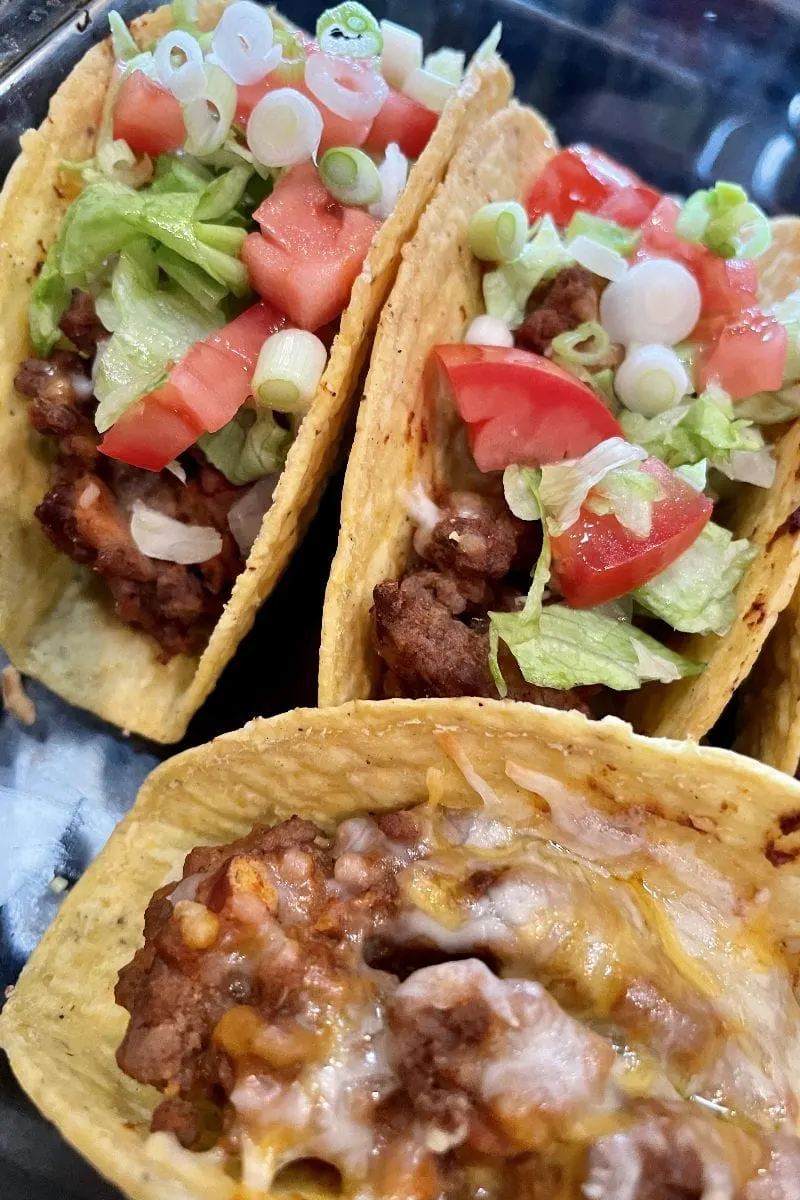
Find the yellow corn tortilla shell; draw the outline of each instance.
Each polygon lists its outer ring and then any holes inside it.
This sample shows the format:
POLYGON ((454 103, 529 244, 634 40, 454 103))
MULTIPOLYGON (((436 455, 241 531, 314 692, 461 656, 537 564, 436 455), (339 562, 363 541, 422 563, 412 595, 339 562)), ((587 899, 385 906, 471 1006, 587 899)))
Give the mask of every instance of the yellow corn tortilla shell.
MULTIPOLYGON (((162 742, 178 741, 252 624, 259 607, 276 584, 315 509, 335 459, 376 322, 399 265, 401 250, 467 130, 507 102, 514 81, 497 56, 471 69, 457 95, 448 104, 393 213, 378 232, 344 314, 320 386, 288 456, 273 502, 231 597, 201 657, 179 656, 166 665, 159 662, 156 642, 117 620, 102 581, 54 550, 33 514, 48 487, 48 446, 28 428, 27 401, 15 392, 12 381, 19 364, 30 352, 26 317, 31 287, 46 250, 55 237, 69 201, 60 191, 58 163, 63 159, 77 160, 91 156, 113 62, 109 41, 90 50, 54 95, 43 127, 23 135, 21 156, 13 167, 0 198, 0 442, 0 641, 18 669, 41 680, 62 697, 120 726, 162 742)), ((171 10, 166 6, 134 23, 133 32, 143 47, 171 28, 171 10)), ((224 5, 218 2, 201 5, 202 24, 212 28, 224 5)))
MULTIPOLYGON (((379 324, 344 487, 340 538, 325 598, 319 677, 319 704, 334 705, 379 694, 382 666, 373 644, 370 615, 373 588, 382 581, 400 577, 411 564, 413 527, 404 497, 415 480, 426 486, 436 475, 436 457, 450 450, 458 423, 436 434, 424 424, 423 368, 432 345, 460 341, 471 318, 482 310, 479 267, 468 250, 466 229, 470 216, 488 199, 519 199, 555 148, 551 133, 533 112, 514 105, 491 118, 455 156, 442 186, 428 208, 410 245, 379 324)), ((770 490, 743 486, 731 526, 736 536, 748 538, 763 550, 747 570, 738 592, 739 616, 726 636, 678 636, 670 644, 682 654, 707 665, 703 674, 668 685, 650 684, 626 698, 624 712, 638 731, 657 736, 700 739, 716 721, 736 688, 747 677, 779 613, 787 605, 800 575, 800 538, 785 522, 800 503, 800 423, 779 428, 776 481, 770 490)), ((763 304, 781 300, 800 284, 800 218, 782 218, 773 222, 773 246, 758 262, 763 304)))
MULTIPOLYGON (((326 827, 352 814, 393 810, 427 800, 432 779, 448 805, 475 803, 475 796, 436 736, 449 730, 489 786, 547 820, 534 799, 506 777, 506 761, 544 773, 584 793, 590 804, 611 811, 641 808, 661 823, 659 837, 688 824, 703 832, 714 869, 754 894, 770 888, 772 922, 785 938, 800 934, 800 869, 794 861, 773 867, 775 845, 791 854, 799 836, 780 833, 800 811, 800 785, 788 777, 726 751, 638 737, 620 720, 589 721, 580 715, 509 702, 462 700, 359 702, 334 710, 298 710, 270 720, 259 720, 208 745, 173 758, 150 775, 133 809, 65 902, 0 1015, 0 1041, 19 1080, 42 1111, 102 1174, 137 1200, 244 1200, 234 1183, 213 1160, 177 1151, 159 1162, 144 1151, 147 1123, 160 1096, 119 1073, 114 1057, 128 1017, 112 1000, 116 974, 141 943, 143 911, 153 891, 179 874, 183 857, 197 843, 222 843, 244 834, 257 822, 274 822, 298 812, 326 827)), ((764 961, 778 951, 771 931, 764 961)))
POLYGON ((800 589, 798 589, 786 609, 781 613, 754 669, 743 690, 736 749, 776 768, 794 775, 800 763, 800 589))

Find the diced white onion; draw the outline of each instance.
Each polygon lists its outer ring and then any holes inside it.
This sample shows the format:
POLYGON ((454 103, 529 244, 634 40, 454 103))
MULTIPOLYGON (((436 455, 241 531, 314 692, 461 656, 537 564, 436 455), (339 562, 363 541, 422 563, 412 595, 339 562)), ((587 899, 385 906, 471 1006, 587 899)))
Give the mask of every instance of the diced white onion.
POLYGON ((305 160, 316 155, 323 131, 323 120, 319 110, 311 100, 292 88, 282 88, 265 95, 254 107, 247 124, 247 145, 257 161, 268 167, 287 167, 305 160))
POLYGON ((267 339, 260 351, 253 379, 253 392, 258 406, 275 411, 290 413, 304 413, 312 401, 327 363, 327 351, 321 340, 311 332, 299 329, 286 329, 275 333, 267 339))
POLYGON ((173 460, 166 465, 165 469, 178 478, 181 483, 186 484, 187 480, 186 470, 178 460, 173 460))
POLYGON ((580 234, 567 244, 567 249, 577 263, 599 277, 614 281, 621 279, 629 269, 629 265, 624 257, 616 251, 586 235, 580 234))
POLYGON ((422 67, 417 67, 408 75, 401 90, 408 96, 434 112, 441 113, 449 100, 457 91, 456 85, 426 70, 422 67))
POLYGON ((280 474, 273 474, 264 477, 249 487, 245 494, 232 505, 228 513, 228 524, 232 534, 243 556, 248 555, 260 531, 264 516, 272 504, 275 489, 280 478, 280 474))
POLYGON ((514 344, 513 334, 506 324, 497 318, 486 315, 482 315, 473 319, 465 334, 464 342, 470 344, 505 347, 510 349, 514 344))
POLYGON ((609 472, 647 457, 646 452, 640 447, 626 441, 619 436, 604 441, 580 458, 543 466, 539 494, 548 519, 548 530, 555 536, 562 534, 577 520, 582 505, 590 490, 601 482, 609 472))
POLYGON ((690 389, 690 381, 682 362, 671 348, 658 344, 639 345, 629 350, 624 361, 618 369, 614 379, 614 388, 617 395, 626 408, 648 417, 653 417, 679 404, 690 389))
POLYGON ((223 542, 220 533, 212 527, 187 525, 145 505, 142 501, 138 500, 133 503, 133 513, 130 526, 131 535, 139 551, 147 557, 186 565, 206 562, 221 553, 223 542))
POLYGON ((732 451, 729 462, 713 460, 712 465, 729 479, 750 484, 764 488, 770 488, 774 482, 776 471, 776 462, 768 446, 755 450, 744 450, 732 451))
POLYGON ((407 183, 409 168, 409 162, 396 143, 390 143, 386 149, 384 161, 378 169, 382 190, 381 198, 368 208, 369 214, 383 220, 387 219, 393 212, 399 198, 407 183))
POLYGON ((248 0, 237 0, 225 9, 213 33, 212 42, 215 59, 237 85, 249 85, 258 82, 281 60, 281 47, 273 44, 274 37, 272 23, 266 9, 248 0))
POLYGON ((674 345, 687 337, 696 324, 700 314, 701 302, 699 287, 694 277, 682 264, 670 259, 651 259, 634 265, 618 280, 610 284, 603 293, 600 303, 600 319, 613 341, 628 345, 632 343, 674 345))
POLYGON ((154 60, 158 77, 161 83, 172 90, 173 81, 185 67, 192 65, 202 72, 203 54, 198 41, 188 33, 182 30, 173 30, 166 34, 159 42, 154 52, 154 60), (178 58, 177 63, 172 56, 177 54, 178 58))
POLYGON ((381 71, 388 84, 397 90, 401 90, 407 78, 413 70, 422 66, 423 56, 423 41, 419 34, 412 30, 388 20, 381 20, 380 25, 384 43, 381 60, 381 71))
POLYGON ((337 115, 347 120, 369 122, 378 114, 388 96, 388 84, 371 66, 338 56, 316 53, 309 56, 305 69, 305 82, 312 94, 327 108, 337 115))
POLYGON ((186 150, 191 154, 200 155, 209 154, 220 148, 226 139, 232 124, 237 102, 237 92, 235 84, 219 66, 206 64, 204 68, 206 79, 205 93, 184 105, 183 111, 187 132, 186 150))

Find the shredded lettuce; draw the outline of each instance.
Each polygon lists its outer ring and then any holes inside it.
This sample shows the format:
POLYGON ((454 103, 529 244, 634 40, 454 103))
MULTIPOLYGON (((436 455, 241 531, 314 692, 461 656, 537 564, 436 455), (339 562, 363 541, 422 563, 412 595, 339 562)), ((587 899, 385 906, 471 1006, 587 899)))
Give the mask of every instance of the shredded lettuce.
POLYGON ((104 180, 86 187, 71 205, 62 228, 63 237, 59 259, 59 269, 70 287, 86 287, 98 277, 108 260, 137 237, 136 221, 143 202, 141 194, 124 185, 104 180))
POLYGON ((272 413, 267 411, 256 412, 250 409, 243 409, 226 425, 215 433, 202 435, 198 443, 208 459, 234 485, 243 485, 282 470, 292 438, 290 431, 278 425, 272 413))
POLYGON ((761 392, 737 403, 736 410, 741 416, 761 425, 779 424, 792 419, 800 415, 800 382, 776 392, 761 392))
POLYGON ((50 248, 32 290, 29 308, 29 328, 32 345, 39 355, 47 358, 61 337, 59 324, 71 300, 71 288, 65 283, 60 266, 61 249, 68 225, 69 211, 62 225, 59 236, 50 248))
POLYGON ((530 521, 541 519, 541 510, 538 499, 538 490, 541 480, 540 469, 517 465, 510 465, 503 472, 503 487, 505 500, 512 514, 521 520, 530 521))
POLYGON ((580 510, 590 491, 603 481, 613 471, 644 459, 646 455, 645 451, 620 437, 608 438, 581 457, 543 466, 541 470, 541 482, 539 486, 539 498, 549 531, 554 537, 564 533, 578 518, 580 510))
POLYGON ((624 256, 629 255, 635 249, 640 237, 640 231, 627 228, 615 222, 581 210, 574 213, 565 232, 567 245, 580 235, 588 236, 594 241, 624 256))
POLYGON ((746 569, 758 554, 759 550, 745 539, 735 540, 729 531, 711 522, 706 527, 690 548, 660 574, 633 593, 634 600, 645 610, 681 632, 725 634, 730 628, 736 615, 736 592, 746 569))
POLYGON ((162 384, 174 363, 178 362, 193 344, 207 337, 224 323, 224 315, 219 311, 212 313, 199 307, 181 288, 159 288, 157 264, 153 248, 147 239, 139 238, 122 251, 112 276, 111 297, 115 310, 121 317, 111 337, 99 346, 94 369, 94 386, 98 404, 95 420, 99 432, 104 432, 138 399, 162 384))
POLYGON ((566 267, 572 265, 573 259, 564 245, 553 221, 549 215, 542 218, 531 234, 529 240, 518 258, 485 274, 483 280, 483 293, 487 314, 501 320, 512 329, 521 325, 524 319, 526 304, 531 294, 540 283, 553 277, 566 267))
POLYGON ((713 465, 730 462, 731 456, 736 451, 757 451, 764 447, 764 439, 751 420, 734 416, 734 409, 727 395, 719 389, 709 389, 693 401, 677 406, 651 418, 629 411, 623 411, 619 417, 625 436, 673 468, 697 463, 706 458, 713 465))
POLYGON ((707 459, 702 459, 697 463, 675 468, 674 473, 688 483, 698 492, 702 492, 706 489, 707 483, 708 467, 709 465, 707 459))
POLYGON ((161 154, 156 161, 153 181, 149 190, 150 194, 177 193, 185 192, 201 194, 213 179, 212 173, 193 156, 187 155, 161 154))
MULTIPOLYGON (((496 655, 501 640, 513 655, 525 680, 531 684, 563 690, 574 687, 600 684, 618 691, 635 690, 648 681, 668 682, 702 672, 701 666, 668 649, 653 638, 615 616, 599 610, 569 608, 564 603, 543 607, 537 624, 523 618, 523 613, 494 612, 490 614, 490 665, 495 681, 503 681, 496 655)), ((504 683, 500 695, 506 694, 504 683)))
POLYGON ((619 468, 607 474, 587 498, 586 508, 598 515, 613 514, 623 526, 639 538, 649 537, 652 527, 652 508, 654 503, 664 498, 664 490, 659 481, 636 466, 619 468))
POLYGON ((199 267, 239 297, 249 291, 249 279, 243 263, 234 256, 206 243, 198 234, 208 229, 195 219, 197 196, 192 194, 169 194, 158 195, 147 194, 142 197, 140 210, 136 219, 137 230, 150 236, 199 267))

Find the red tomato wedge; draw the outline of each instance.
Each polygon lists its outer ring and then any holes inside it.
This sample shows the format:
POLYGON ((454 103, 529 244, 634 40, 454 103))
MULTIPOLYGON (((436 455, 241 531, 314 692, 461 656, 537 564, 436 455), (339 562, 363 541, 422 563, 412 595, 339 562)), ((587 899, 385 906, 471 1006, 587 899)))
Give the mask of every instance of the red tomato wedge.
POLYGON ((626 192, 625 202, 618 201, 618 215, 612 216, 611 212, 601 214, 626 225, 630 219, 631 203, 631 188, 638 197, 633 224, 639 224, 658 200, 658 193, 645 185, 637 175, 601 152, 587 145, 578 144, 561 151, 552 158, 537 179, 527 198, 526 205, 528 216, 532 220, 549 213, 558 226, 566 225, 577 211, 598 212, 603 205, 621 192, 626 192))
POLYGON ((101 445, 102 452, 113 458, 151 470, 159 470, 192 445, 202 432, 214 432, 231 420, 250 394, 253 374, 260 349, 269 336, 286 325, 285 315, 264 302, 252 306, 210 337, 194 345, 173 369, 165 386, 147 396, 119 419, 106 434, 101 445))
POLYGON ((734 258, 724 259, 707 251, 698 257, 694 269, 701 293, 703 314, 738 314, 743 310, 758 306, 758 274, 754 261, 734 258))
POLYGON ((677 219, 680 213, 680 205, 669 197, 662 197, 642 227, 641 234, 634 257, 635 261, 641 261, 652 258, 670 258, 683 264, 690 270, 694 271, 699 260, 709 253, 704 247, 679 238, 676 232, 677 219))
POLYGON ((334 200, 324 187, 315 166, 309 162, 294 167, 280 179, 273 192, 254 213, 262 232, 249 235, 244 244, 242 256, 254 287, 262 297, 286 313, 291 323, 305 329, 314 330, 337 317, 347 305, 354 282, 360 271, 380 221, 361 209, 345 207, 334 200))
POLYGON ((109 457, 146 470, 159 471, 195 442, 204 430, 186 412, 180 392, 167 383, 164 387, 148 395, 131 407, 106 433, 100 446, 101 452, 109 457))
POLYGON ((665 493, 664 499, 653 503, 651 532, 647 538, 637 538, 612 515, 598 516, 583 509, 578 519, 566 532, 551 539, 553 582, 571 607, 588 608, 619 598, 655 577, 692 545, 710 518, 714 504, 709 498, 678 477, 658 459, 648 458, 642 462, 641 469, 657 479, 665 493))
POLYGON ((374 120, 364 145, 366 150, 373 153, 383 153, 389 144, 396 143, 403 154, 410 159, 417 159, 425 148, 438 122, 438 114, 410 97, 390 88, 388 97, 374 120))
POLYGON ((308 89, 303 78, 289 81, 274 71, 256 84, 239 86, 235 122, 244 128, 253 109, 261 98, 269 92, 288 86, 302 94, 316 105, 323 119, 323 131, 319 151, 320 155, 333 146, 348 146, 359 147, 364 143, 373 122, 349 120, 335 113, 322 104, 308 89))
POLYGON ((640 227, 648 218, 661 199, 660 192, 642 184, 634 186, 627 186, 612 194, 605 200, 596 213, 599 217, 613 221, 625 227, 634 229, 640 227))
POLYGON ((583 455, 606 438, 623 436, 620 425, 593 391, 547 359, 523 350, 462 344, 437 346, 431 351, 429 384, 434 385, 436 374, 467 426, 472 453, 481 472, 500 470, 512 464, 535 466, 583 455))
POLYGON ((135 154, 148 154, 154 157, 160 154, 177 150, 182 147, 187 135, 181 105, 169 90, 146 76, 142 71, 136 70, 124 79, 114 106, 113 121, 113 138, 125 140, 135 154))
POLYGON ((725 325, 715 339, 700 356, 695 369, 697 388, 702 389, 713 382, 722 387, 734 401, 746 398, 760 391, 777 391, 782 385, 787 356, 788 338, 786 328, 774 317, 754 307, 742 312, 738 318, 725 325))

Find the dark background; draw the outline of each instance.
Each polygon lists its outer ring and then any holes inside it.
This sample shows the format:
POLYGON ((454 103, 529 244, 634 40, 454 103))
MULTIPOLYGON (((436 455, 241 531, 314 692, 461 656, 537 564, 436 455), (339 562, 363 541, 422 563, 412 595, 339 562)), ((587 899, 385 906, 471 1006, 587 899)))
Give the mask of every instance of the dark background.
MULTIPOLYGON (((504 23, 502 50, 514 70, 520 98, 540 108, 553 121, 561 141, 589 140, 617 156, 663 190, 684 193, 719 176, 743 183, 770 212, 800 209, 800 156, 794 130, 800 131, 800 10, 794 0, 707 0, 554 0, 541 4, 519 0, 390 0, 369 5, 375 13, 418 28, 430 49, 446 44, 472 51, 497 19, 504 23)), ((37 706, 37 720, 30 730, 0 716, 0 988, 12 983, 60 902, 48 885, 56 874, 73 883, 135 797, 139 784, 163 750, 128 739, 30 684, 28 689, 37 706)), ((200 743, 255 716, 315 702, 316 658, 322 598, 338 529, 340 474, 332 481, 319 515, 293 563, 206 706, 193 721, 184 745, 200 743)), ((0 179, 14 160, 20 131, 44 118, 49 96, 89 45, 105 35, 108 0, 0 0, 0 179)), ((117 1195, 66 1147, 17 1089, 4 1058, 0 1060, 0 1200, 110 1200, 117 1195)), ((319 9, 304 0, 287 0, 287 16, 312 29, 319 9)), ((122 0, 115 6, 128 18, 149 8, 147 0, 122 0)), ((717 729, 717 740, 726 741, 726 723, 717 729)))

